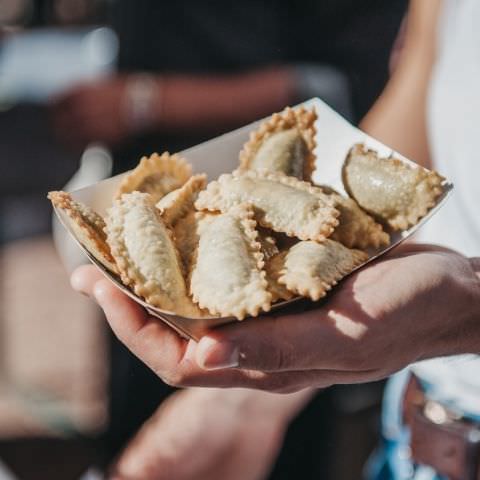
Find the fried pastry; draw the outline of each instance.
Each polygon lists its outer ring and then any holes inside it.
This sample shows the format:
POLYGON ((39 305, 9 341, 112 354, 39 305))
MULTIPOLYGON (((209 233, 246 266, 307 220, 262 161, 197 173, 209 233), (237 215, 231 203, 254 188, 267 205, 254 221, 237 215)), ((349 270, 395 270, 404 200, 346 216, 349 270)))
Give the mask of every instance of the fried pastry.
POLYGON ((281 275, 282 270, 284 266, 285 252, 280 252, 277 254, 265 261, 265 269, 268 286, 268 290, 272 295, 272 303, 282 300, 290 300, 294 296, 293 292, 287 289, 287 287, 279 282, 279 278, 281 275))
POLYGON ((287 300, 293 297, 293 294, 287 290, 285 286, 278 283, 279 272, 277 266, 279 262, 275 262, 275 257, 277 257, 280 251, 277 245, 277 240, 272 236, 268 230, 260 227, 258 230, 258 236, 257 238, 261 246, 261 250, 263 254, 264 258, 266 278, 268 286, 267 289, 272 295, 272 303, 273 303, 279 300, 287 300))
POLYGON ((192 264, 193 254, 198 244, 197 222, 195 216, 194 201, 196 200, 199 191, 206 187, 206 174, 193 175, 181 188, 171 192, 161 199, 156 205, 160 212, 165 223, 173 229, 175 243, 180 255, 183 271, 186 278, 188 278, 192 264))
POLYGON ((426 170, 420 167, 410 166, 396 158, 382 158, 372 150, 368 150, 363 144, 356 144, 350 151, 343 165, 342 174, 344 186, 348 193, 363 209, 387 223, 395 230, 406 229, 415 224, 431 209, 442 192, 441 183, 445 179, 435 172, 426 170))
POLYGON ((270 230, 259 227, 257 229, 258 235, 257 239, 261 246, 262 253, 263 253, 265 262, 271 258, 279 252, 279 248, 278 248, 276 239, 272 236, 270 230))
MULTIPOLYGON (((190 287, 191 275, 196 251, 198 247, 199 240, 198 229, 198 221, 196 217, 196 212, 192 209, 186 215, 181 217, 175 224, 173 228, 175 244, 179 253, 181 262, 182 269, 186 284, 187 292, 190 292, 190 287)), ((206 310, 202 309, 197 305, 193 303, 195 311, 195 317, 216 316, 211 314, 206 310)))
POLYGON ((261 124, 257 130, 251 133, 248 141, 240 153, 240 170, 266 170, 270 172, 280 172, 290 176, 294 176, 301 180, 310 180, 315 161, 314 151, 315 147, 315 129, 314 124, 317 117, 314 109, 308 110, 303 107, 295 109, 287 107, 284 111, 275 114, 261 124))
POLYGON ((309 298, 315 301, 325 296, 328 291, 342 278, 368 259, 368 255, 364 252, 350 249, 335 241, 328 239, 321 243, 310 241, 302 241, 293 246, 289 251, 283 252, 276 257, 276 262, 283 264, 279 267, 278 263, 275 267, 279 272, 278 282, 286 286, 289 291, 309 298))
POLYGON ((171 155, 167 152, 160 155, 155 153, 149 157, 143 157, 137 167, 127 174, 120 184, 115 198, 120 198, 122 194, 137 191, 150 194, 155 203, 168 193, 181 187, 192 175, 192 169, 190 164, 184 159, 177 154, 171 155))
POLYGON ((260 244, 257 240, 256 224, 252 207, 241 204, 231 208, 227 213, 214 214, 201 212, 197 214, 199 225, 199 242, 192 271, 190 288, 194 301, 211 313, 223 316, 234 316, 241 321, 247 315, 257 316, 261 310, 266 311, 270 309, 272 296, 267 290, 267 283, 263 269, 264 262, 260 244))
POLYGON ((196 209, 227 212, 232 206, 242 203, 250 204, 254 207, 256 218, 259 224, 275 231, 285 233, 289 236, 295 236, 303 240, 313 240, 322 241, 330 235, 338 224, 339 212, 333 207, 331 199, 318 188, 292 177, 287 176, 281 173, 272 173, 249 170, 242 173, 237 171, 232 174, 225 174, 219 177, 218 181, 210 182, 205 191, 201 191, 195 204, 196 209))
POLYGON ((187 280, 191 271, 194 253, 198 245, 199 238, 198 235, 198 223, 195 212, 193 209, 178 220, 173 227, 174 237, 176 246, 180 255, 182 265, 182 269, 187 280))
POLYGON ((194 210, 194 204, 199 192, 205 188, 207 177, 205 174, 198 174, 189 178, 183 186, 167 194, 157 202, 156 206, 160 211, 163 219, 168 225, 172 226, 189 212, 194 210))
POLYGON ((340 213, 339 219, 339 224, 335 229, 330 238, 339 242, 349 248, 354 248, 365 249, 370 247, 377 248, 390 245, 390 237, 388 233, 384 231, 382 226, 374 220, 371 216, 361 209, 355 201, 351 198, 342 196, 331 187, 321 186, 322 190, 334 199, 334 206, 340 213))
POLYGON ((109 246, 106 241, 106 235, 104 231, 105 223, 102 217, 93 210, 79 202, 73 200, 70 194, 62 191, 51 191, 48 196, 54 206, 65 213, 74 232, 76 237, 85 248, 104 266, 113 273, 117 273, 117 268, 109 246))
POLYGON ((119 270, 123 283, 133 289, 136 294, 143 298, 152 306, 177 313, 186 316, 196 316, 195 307, 188 296, 185 283, 181 269, 179 256, 171 237, 171 233, 162 220, 159 212, 154 205, 153 199, 148 193, 132 192, 117 199, 109 210, 106 222, 107 239, 119 270))

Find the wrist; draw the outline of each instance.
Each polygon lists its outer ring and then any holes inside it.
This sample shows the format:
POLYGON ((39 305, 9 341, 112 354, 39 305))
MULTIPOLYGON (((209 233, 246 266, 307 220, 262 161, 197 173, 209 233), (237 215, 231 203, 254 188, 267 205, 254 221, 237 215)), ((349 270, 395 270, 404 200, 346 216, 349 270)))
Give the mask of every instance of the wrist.
POLYGON ((480 354, 480 259, 467 259, 467 263, 466 267, 461 273, 454 270, 448 283, 446 292, 448 297, 448 304, 445 305, 444 310, 447 315, 446 322, 449 326, 440 338, 439 346, 440 350, 435 356, 439 356, 463 354, 480 354))
POLYGON ((158 119, 157 126, 165 130, 183 130, 192 128, 199 130, 216 132, 235 127, 270 114, 283 108, 294 101, 295 86, 292 71, 289 67, 280 66, 236 74, 202 75, 170 74, 162 77, 162 102, 161 109, 162 115, 158 119))
POLYGON ((163 87, 162 80, 157 76, 146 73, 131 74, 127 76, 126 81, 123 108, 126 126, 130 133, 139 133, 153 128, 158 122, 162 114, 163 96, 163 87))

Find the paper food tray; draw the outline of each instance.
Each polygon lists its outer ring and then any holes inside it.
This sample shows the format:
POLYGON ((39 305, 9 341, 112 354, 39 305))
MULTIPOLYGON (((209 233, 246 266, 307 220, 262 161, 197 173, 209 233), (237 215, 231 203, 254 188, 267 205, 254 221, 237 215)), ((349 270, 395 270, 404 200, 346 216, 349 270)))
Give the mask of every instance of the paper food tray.
MULTIPOLYGON (((341 168, 348 152, 355 143, 363 143, 384 157, 394 154, 397 158, 411 165, 417 165, 378 141, 374 139, 352 125, 317 97, 302 103, 306 107, 315 107, 318 118, 316 122, 316 152, 317 164, 313 179, 313 183, 328 185, 346 195, 341 178, 341 168)), ((238 156, 251 131, 255 130, 263 119, 181 152, 182 156, 192 164, 195 173, 207 173, 209 182, 223 173, 229 173, 239 165, 238 156)), ((232 317, 192 319, 181 317, 173 313, 150 306, 121 283, 120 279, 113 275, 90 254, 77 239, 61 211, 55 209, 60 221, 73 237, 92 263, 110 280, 127 295, 143 306, 153 315, 165 322, 183 336, 188 338, 199 339, 207 330, 237 320, 232 317)), ((110 205, 116 189, 124 174, 121 174, 82 189, 70 192, 73 198, 89 206, 103 216, 110 205)), ((443 205, 453 188, 450 182, 444 181, 442 185, 443 192, 427 215, 414 226, 406 230, 394 232, 386 228, 391 237, 391 244, 387 247, 369 251, 370 257, 368 261, 356 268, 359 268, 398 245, 421 227, 443 205)), ((273 305, 271 311, 276 311, 302 299, 298 297, 290 300, 279 302, 273 305)))

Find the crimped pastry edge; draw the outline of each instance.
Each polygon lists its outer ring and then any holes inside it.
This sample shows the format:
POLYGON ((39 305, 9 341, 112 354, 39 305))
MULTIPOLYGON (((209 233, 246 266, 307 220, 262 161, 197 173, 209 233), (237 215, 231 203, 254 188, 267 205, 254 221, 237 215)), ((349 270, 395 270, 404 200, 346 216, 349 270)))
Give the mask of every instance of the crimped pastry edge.
POLYGON ((333 207, 334 201, 318 187, 313 186, 309 183, 279 172, 270 172, 262 170, 250 170, 244 171, 236 170, 230 174, 223 174, 215 181, 210 182, 205 190, 200 193, 194 206, 199 210, 220 211, 225 212, 238 202, 229 202, 221 189, 230 181, 236 178, 247 177, 251 179, 265 180, 285 185, 295 189, 304 191, 316 197, 319 202, 319 210, 322 220, 316 228, 310 226, 310 228, 305 227, 297 229, 280 229, 270 223, 264 218, 257 215, 257 220, 260 225, 285 234, 291 237, 297 237, 302 240, 308 240, 323 241, 331 235, 338 223, 339 211, 333 207))
MULTIPOLYGON (((279 283, 285 285, 288 290, 296 294, 309 298, 314 301, 316 301, 324 297, 331 289, 335 285, 343 278, 368 259, 368 255, 361 250, 349 249, 338 242, 331 240, 327 240, 321 244, 329 249, 328 244, 337 244, 342 249, 348 250, 352 255, 350 264, 346 265, 336 265, 337 271, 333 278, 328 281, 312 279, 306 277, 298 279, 296 272, 290 272, 286 269, 285 262, 289 252, 285 252, 283 257, 284 265, 280 271, 280 275, 278 279, 279 283)), ((295 244, 292 248, 299 248, 299 244, 295 244)))
POLYGON ((105 225, 105 221, 99 214, 89 207, 81 203, 74 200, 68 192, 60 191, 50 191, 47 196, 54 206, 64 212, 75 225, 85 234, 87 239, 91 242, 89 246, 82 242, 85 248, 103 265, 113 273, 117 274, 118 270, 116 263, 106 239, 106 235, 104 231, 105 225))
MULTIPOLYGON (((257 239, 256 222, 254 218, 254 212, 252 207, 247 204, 243 203, 233 207, 227 212, 217 215, 233 215, 238 220, 243 228, 243 232, 248 248, 251 252, 259 276, 258 283, 256 290, 264 292, 263 298, 251 306, 242 305, 237 301, 231 304, 227 304, 223 306, 215 306, 210 302, 200 298, 193 277, 198 258, 198 246, 195 253, 190 274, 190 292, 194 301, 200 308, 208 310, 213 315, 218 315, 222 317, 235 316, 238 320, 242 320, 248 315, 253 317, 258 316, 261 311, 267 312, 271 309, 272 296, 268 289, 265 271, 263 269, 264 265, 263 254, 261 250, 261 246, 257 239)), ((202 212, 196 213, 199 224, 213 214, 202 212)), ((202 227, 200 226, 200 245, 202 227)), ((252 288, 250 282, 248 287, 252 288)))
POLYGON ((192 175, 192 167, 185 159, 178 154, 172 154, 165 152, 160 155, 158 153, 154 153, 148 157, 146 156, 142 157, 138 165, 123 178, 114 197, 115 199, 119 199, 124 193, 130 193, 138 189, 137 188, 149 175, 161 173, 178 179, 179 185, 183 185, 192 175))
POLYGON ((307 146, 308 154, 303 167, 303 180, 310 181, 315 167, 316 158, 315 153, 316 143, 315 139, 316 133, 315 123, 317 119, 317 115, 314 107, 307 109, 303 106, 296 108, 287 107, 282 111, 271 115, 268 119, 261 123, 257 129, 250 133, 249 139, 244 145, 239 155, 240 164, 239 170, 244 171, 250 168, 250 162, 264 141, 275 133, 297 127, 303 138, 307 146))
POLYGON ((392 156, 388 157, 381 157, 376 150, 368 149, 363 143, 356 143, 349 151, 342 167, 342 181, 345 189, 349 196, 356 201, 358 205, 372 215, 386 223, 394 230, 405 230, 418 223, 418 221, 426 215, 430 209, 434 207, 438 198, 443 192, 441 185, 445 179, 435 171, 423 169, 420 165, 416 166, 409 165, 397 158, 392 156), (400 170, 411 169, 417 169, 422 176, 422 182, 427 182, 432 194, 428 200, 422 205, 415 205, 412 211, 408 215, 398 214, 392 218, 383 218, 363 207, 357 200, 349 185, 347 174, 347 169, 350 162, 354 155, 369 156, 373 156, 378 162, 388 162, 395 168, 400 170))

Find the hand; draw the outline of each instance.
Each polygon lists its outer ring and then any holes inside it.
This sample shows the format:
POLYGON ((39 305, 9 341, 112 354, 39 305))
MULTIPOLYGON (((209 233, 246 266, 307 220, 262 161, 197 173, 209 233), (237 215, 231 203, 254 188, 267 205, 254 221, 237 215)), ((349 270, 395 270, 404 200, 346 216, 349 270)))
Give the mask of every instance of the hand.
POLYGON ((127 76, 117 76, 99 81, 79 85, 52 102, 53 126, 58 136, 65 144, 76 147, 83 148, 92 141, 104 142, 109 145, 114 145, 125 139, 129 133, 129 128, 125 100, 127 81, 127 76))
POLYGON ((270 316, 215 329, 198 342, 183 340, 167 327, 148 315, 140 306, 126 297, 91 267, 83 267, 71 277, 74 288, 94 295, 103 309, 112 328, 121 341, 168 383, 179 386, 249 387, 279 392, 293 392, 309 386, 324 387, 334 384, 364 382, 382 378, 417 360, 436 356, 480 351, 480 280, 476 273, 478 266, 459 254, 443 249, 411 246, 396 250, 383 260, 375 262, 346 278, 319 308, 294 315, 270 316))
POLYGON ((304 404, 305 394, 299 395, 281 396, 250 390, 185 389, 171 396, 143 426, 112 467, 111 476, 112 480, 248 480, 260 480, 267 476, 282 444, 284 433, 293 409, 298 410, 304 404))

